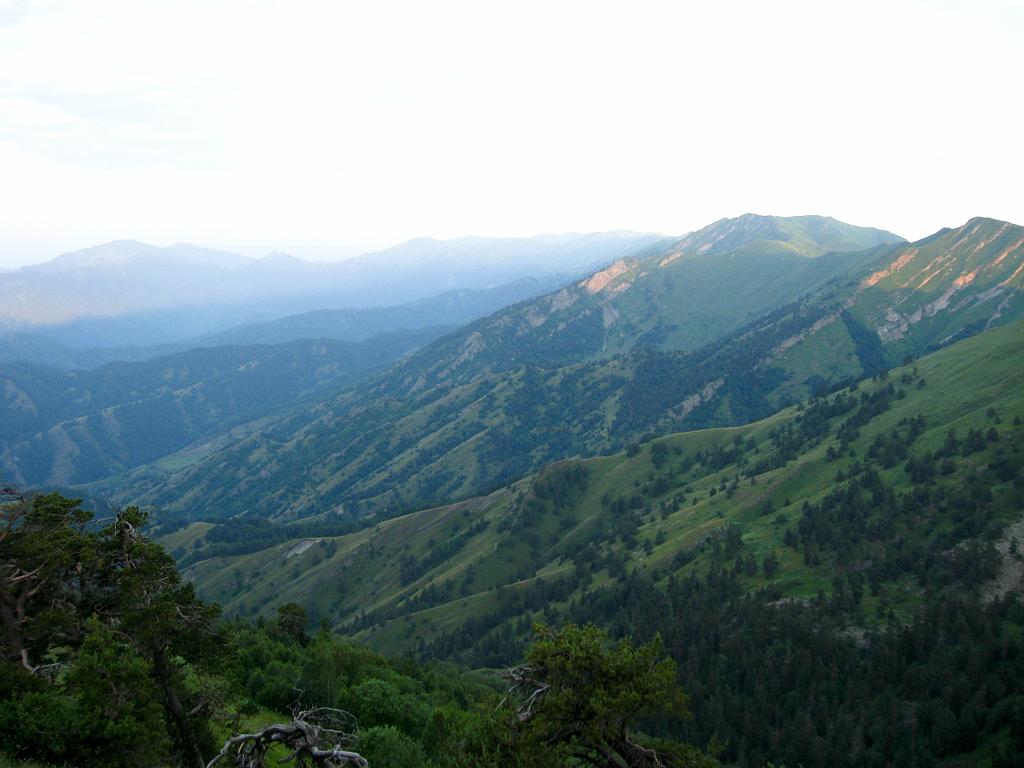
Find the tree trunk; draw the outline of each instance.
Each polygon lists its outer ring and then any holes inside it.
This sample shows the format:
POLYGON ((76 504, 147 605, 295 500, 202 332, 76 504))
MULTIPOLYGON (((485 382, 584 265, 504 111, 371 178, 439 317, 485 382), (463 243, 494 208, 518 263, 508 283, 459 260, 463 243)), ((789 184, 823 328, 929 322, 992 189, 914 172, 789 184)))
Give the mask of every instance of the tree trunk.
POLYGON ((21 632, 21 626, 15 611, 8 603, 7 599, 0 599, 0 621, 3 625, 6 634, 7 654, 10 660, 21 665, 29 671, 34 671, 28 659, 27 649, 25 649, 21 632))
POLYGON ((164 692, 166 708, 179 733, 181 743, 185 751, 186 763, 194 768, 205 768, 205 762, 194 733, 173 684, 173 673, 168 663, 163 645, 154 645, 153 650, 153 671, 164 692))

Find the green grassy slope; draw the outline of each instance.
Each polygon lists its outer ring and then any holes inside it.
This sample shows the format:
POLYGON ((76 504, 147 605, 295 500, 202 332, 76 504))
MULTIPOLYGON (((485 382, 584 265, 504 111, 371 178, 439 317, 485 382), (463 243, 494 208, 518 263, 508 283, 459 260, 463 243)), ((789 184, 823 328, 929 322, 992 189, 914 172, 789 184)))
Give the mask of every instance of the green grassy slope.
POLYGON ((641 260, 623 272, 621 267, 582 284, 600 310, 604 335, 598 356, 606 356, 640 347, 682 351, 692 350, 747 323, 763 313, 813 291, 855 264, 872 261, 876 250, 903 242, 896 236, 880 230, 852 226, 825 216, 782 217, 747 214, 733 219, 723 219, 682 238, 663 252, 641 260))
MULTIPOLYGON (((906 356, 919 356, 976 333, 1024 317, 1024 227, 991 219, 975 218, 957 229, 943 230, 916 243, 877 248, 868 259, 848 260, 819 291, 768 318, 768 322, 753 322, 748 336, 763 335, 774 323, 785 322, 792 332, 759 360, 754 370, 779 374, 770 385, 772 403, 801 398, 832 382, 861 378, 901 362, 906 356)), ((694 415, 706 423, 735 421, 733 400, 736 390, 727 379, 713 403, 708 402, 694 415)))
MULTIPOLYGON (((898 499, 927 487, 933 501, 914 514, 888 513, 892 523, 872 546, 892 547, 899 540, 941 559, 982 533, 1019 520, 1023 498, 1019 481, 1024 425, 1024 326, 1017 322, 951 346, 876 380, 744 426, 669 435, 613 456, 561 463, 485 497, 398 517, 347 536, 297 540, 251 554, 200 560, 185 570, 205 598, 222 602, 229 612, 269 615, 279 603, 293 599, 316 616, 382 649, 399 652, 471 629, 477 639, 508 631, 523 633, 530 615, 538 619, 629 570, 642 569, 660 582, 707 571, 715 564, 756 563, 744 583, 751 591, 770 583, 792 599, 833 593, 833 575, 865 557, 866 543, 844 560, 823 544, 786 545, 802 523, 805 501, 813 505, 828 497, 830 509, 852 481, 874 478, 898 499), (945 501, 971 485, 979 477, 993 496, 982 504, 986 521, 965 522, 945 501), (972 428, 989 434, 975 450, 929 459, 942 448, 952 427, 963 444, 972 428), (931 467, 932 475, 921 481, 908 470, 909 459, 931 467), (770 552, 779 559, 779 570, 768 579, 761 564, 770 552)), ((880 575, 881 590, 865 599, 865 622, 910 615, 922 589, 910 575, 880 575)))

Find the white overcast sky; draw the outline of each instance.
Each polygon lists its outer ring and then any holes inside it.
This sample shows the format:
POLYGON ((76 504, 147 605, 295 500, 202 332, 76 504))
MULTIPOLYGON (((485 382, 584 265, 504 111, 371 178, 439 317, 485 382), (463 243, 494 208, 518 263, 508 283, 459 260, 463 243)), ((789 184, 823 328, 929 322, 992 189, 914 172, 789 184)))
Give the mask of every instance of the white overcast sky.
POLYGON ((0 0, 0 267, 45 259, 64 251, 118 238, 269 249, 274 246, 351 245, 376 248, 415 236, 528 235, 542 232, 629 229, 681 234, 718 218, 744 213, 823 214, 917 238, 980 214, 1024 223, 1024 2, 1017 0, 950 2, 673 2, 445 1, 246 2, 0 0))

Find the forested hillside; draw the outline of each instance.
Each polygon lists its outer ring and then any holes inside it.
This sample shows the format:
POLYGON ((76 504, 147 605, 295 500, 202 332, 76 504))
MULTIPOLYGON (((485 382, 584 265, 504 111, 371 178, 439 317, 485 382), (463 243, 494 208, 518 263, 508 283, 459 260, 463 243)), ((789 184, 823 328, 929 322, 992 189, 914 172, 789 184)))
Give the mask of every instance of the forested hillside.
MULTIPOLYGON (((799 256, 802 274, 820 274, 821 280, 795 281, 784 304, 769 281, 743 282, 763 286, 769 311, 723 335, 708 332, 701 347, 682 352, 653 349, 637 338, 635 350, 607 357, 601 352, 617 324, 627 323, 626 302, 667 317, 681 305, 687 282, 665 301, 641 292, 662 274, 627 265, 597 274, 570 289, 504 310, 439 340, 358 387, 301 407, 283 411, 259 430, 172 474, 152 466, 119 481, 118 498, 160 505, 168 515, 202 517, 207 507, 221 515, 247 513, 283 521, 332 511, 352 516, 405 510, 478 494, 563 457, 607 453, 648 435, 685 429, 746 423, 839 382, 855 380, 988 327, 1012 321, 1023 313, 1024 229, 982 218, 911 245, 887 245, 854 254, 799 256), (907 333, 890 331, 888 316, 894 312, 907 317, 907 333)), ((648 258, 652 270, 690 269, 708 260, 717 275, 706 295, 726 318, 736 303, 721 304, 720 295, 732 295, 729 263, 746 247, 750 257, 785 241, 747 240, 748 246, 716 254, 713 239, 682 240, 674 260, 670 248, 648 258)), ((731 245, 734 227, 746 220, 720 222, 709 229, 731 245)), ((754 226, 748 236, 764 234, 754 226)))
POLYGON ((211 450, 210 445, 192 445, 205 438, 228 439, 233 428, 310 395, 360 380, 406 353, 444 334, 449 328, 434 328, 385 334, 363 343, 319 339, 264 346, 231 346, 197 349, 138 363, 114 363, 88 370, 67 372, 20 363, 0 363, 0 472, 22 486, 85 484, 149 462, 156 462, 192 444, 191 452, 211 450))
POLYGON ((261 526, 247 521, 187 528, 164 537, 204 595, 245 616, 271 613, 280 598, 302 603, 313 616, 374 647, 495 667, 522 653, 531 622, 593 621, 637 638, 661 632, 693 698, 695 720, 676 734, 702 744, 713 735, 729 739, 728 757, 753 766, 782 757, 787 763, 863 765, 1002 748, 1020 678, 1019 657, 1006 652, 1020 625, 1022 506, 1024 502, 1024 328, 1018 323, 988 332, 858 385, 850 385, 741 428, 685 433, 631 446, 623 455, 563 463, 485 497, 400 517, 338 538, 311 526, 299 538, 259 551, 261 526), (921 740, 906 742, 906 725, 886 709, 900 700, 919 721, 921 740), (962 670, 949 655, 977 654, 980 665, 962 670), (964 692, 953 701, 940 691, 951 684, 964 692))

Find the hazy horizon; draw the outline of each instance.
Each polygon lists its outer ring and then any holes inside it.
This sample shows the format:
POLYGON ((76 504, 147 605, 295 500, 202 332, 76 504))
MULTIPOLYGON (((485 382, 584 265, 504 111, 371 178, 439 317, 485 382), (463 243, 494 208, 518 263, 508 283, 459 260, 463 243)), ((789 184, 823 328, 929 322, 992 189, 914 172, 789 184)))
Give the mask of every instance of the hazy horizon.
POLYGON ((6 222, 0 234, 0 266, 30 262, 123 237, 154 243, 188 242, 218 247, 378 249, 416 237, 528 236, 541 232, 626 230, 680 234, 747 211, 781 215, 816 213, 917 238, 978 215, 1024 222, 1024 201, 1015 188, 1024 168, 1018 133, 1024 107, 1015 95, 1024 66, 1024 5, 1019 0, 868 3, 850 7, 811 3, 725 3, 707 7, 644 2, 625 9, 588 3, 522 4, 502 10, 471 3, 342 5, 321 3, 236 5, 230 2, 171 6, 150 0, 90 3, 9 1, 0 3, 0 161, 7 182, 0 191, 6 222))
MULTIPOLYGON (((287 244, 230 244, 193 242, 185 240, 177 240, 165 242, 150 242, 132 237, 120 237, 100 243, 91 243, 54 253, 39 252, 38 257, 8 264, 0 264, 0 269, 14 270, 24 266, 32 266, 45 263, 59 257, 119 242, 137 242, 144 245, 165 248, 187 245, 243 256, 256 260, 267 258, 277 254, 284 254, 312 263, 335 263, 393 249, 420 240, 433 240, 443 243, 453 243, 470 240, 536 240, 553 237, 571 237, 632 232, 627 230, 605 230, 592 232, 544 232, 520 236, 494 236, 483 234, 470 234, 449 238, 415 237, 392 243, 361 249, 345 244, 334 245, 324 244, 291 245, 287 244)), ((639 235, 652 235, 670 238, 678 237, 688 233, 634 232, 639 235)))
MULTIPOLYGON (((640 232, 635 230, 609 229, 589 232, 569 231, 551 231, 520 235, 493 235, 482 233, 471 233, 443 238, 435 238, 428 235, 415 236, 394 242, 387 242, 370 247, 359 248, 350 244, 217 243, 197 242, 181 239, 162 242, 152 242, 133 237, 119 237, 103 242, 84 244, 54 253, 49 253, 37 248, 35 256, 23 256, 22 260, 17 260, 18 252, 14 252, 15 259, 8 263, 0 263, 0 269, 12 270, 43 263, 64 255, 120 241, 134 241, 161 248, 168 248, 178 245, 191 245, 248 257, 257 260, 281 253, 312 263, 335 263, 392 249, 417 240, 436 240, 440 242, 455 242, 476 239, 538 239, 548 237, 564 237, 629 232, 673 238, 682 237, 722 219, 738 218, 736 216, 722 216, 690 230, 679 232, 640 232)), ((908 237, 898 231, 886 230, 911 242, 928 236, 943 228, 955 228, 974 218, 997 218, 978 213, 957 221, 953 221, 915 237, 908 237)), ((831 218, 856 226, 875 227, 872 223, 852 222, 826 213, 797 213, 791 217, 816 216, 831 218)), ((780 214, 748 211, 737 215, 776 216, 780 214)))

